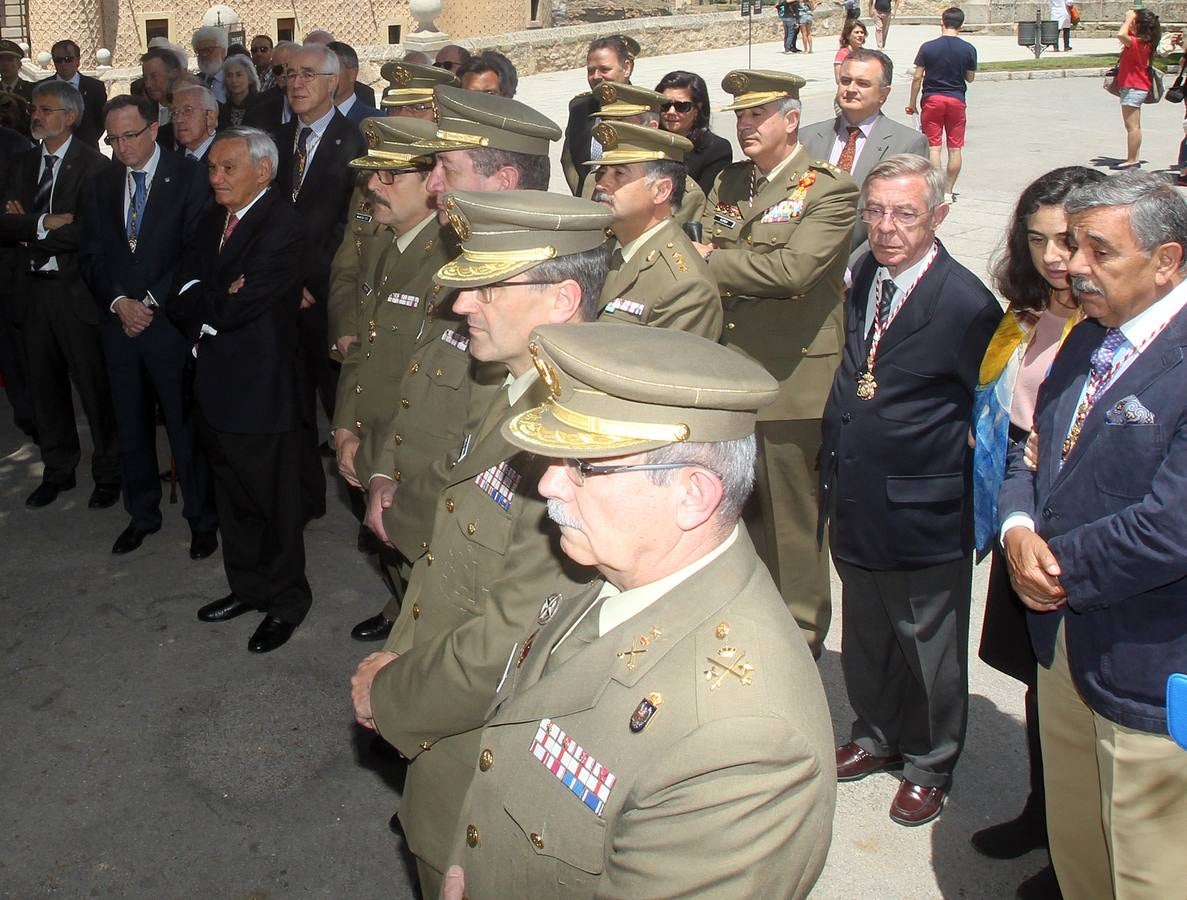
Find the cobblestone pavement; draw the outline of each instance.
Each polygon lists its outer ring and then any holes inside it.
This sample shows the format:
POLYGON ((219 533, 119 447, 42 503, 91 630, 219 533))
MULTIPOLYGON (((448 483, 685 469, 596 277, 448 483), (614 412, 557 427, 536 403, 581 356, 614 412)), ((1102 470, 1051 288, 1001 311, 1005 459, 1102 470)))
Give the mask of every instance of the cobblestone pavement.
MULTIPOLYGON (((23 444, 0 407, 0 684, 0 830, 7 838, 0 859, 0 897, 243 898, 400 898, 416 896, 387 818, 398 805, 399 767, 376 754, 351 723, 347 677, 368 648, 349 640, 348 628, 383 605, 374 563, 354 551, 355 526, 343 502, 307 529, 308 571, 316 599, 310 616, 285 648, 260 658, 245 650, 254 616, 221 625, 202 625, 193 618, 197 606, 226 592, 220 556, 194 563, 186 555, 188 534, 177 506, 166 507, 165 528, 130 557, 112 557, 108 547, 128 521, 122 509, 87 510, 90 481, 82 465, 78 487, 47 509, 30 512, 22 503, 41 475, 35 448, 23 444)), ((967 746, 945 814, 934 824, 914 829, 896 827, 886 815, 896 782, 886 774, 840 787, 832 853, 815 895, 822 898, 999 898, 1045 862, 1040 852, 1010 863, 982 859, 967 845, 970 832, 1018 812, 1026 778, 1019 686, 974 660, 970 667, 971 706, 967 746)), ((1061 80, 976 83, 970 94, 970 127, 959 200, 940 233, 956 256, 983 276, 1017 193, 1030 179, 1053 166, 1119 157, 1123 136, 1116 103, 1093 77, 1061 80)), ((753 47, 754 67, 790 68, 811 78, 804 95, 807 122, 829 115, 832 47, 822 38, 814 55, 784 56, 774 44, 753 47)), ((640 61, 638 84, 653 84, 671 68, 702 71, 714 91, 725 71, 747 64, 745 47, 640 61)), ((1163 104, 1146 108, 1146 157, 1158 169, 1173 161, 1181 132, 1180 109, 1163 104)), ((523 78, 520 91, 563 124, 567 98, 585 85, 581 72, 523 78)), ((889 48, 899 68, 889 110, 905 106, 915 47, 938 32, 929 27, 894 27, 889 48)), ((831 633, 821 667, 840 740, 847 738, 850 713, 839 671, 840 624, 831 633)), ((983 60, 1025 56, 1008 38, 975 38, 983 60)), ((975 654, 986 571, 977 571, 971 642, 975 654)), ((1077 51, 1113 49, 1114 41, 1080 40, 1077 51)), ((733 134, 727 115, 717 115, 718 133, 733 134)))

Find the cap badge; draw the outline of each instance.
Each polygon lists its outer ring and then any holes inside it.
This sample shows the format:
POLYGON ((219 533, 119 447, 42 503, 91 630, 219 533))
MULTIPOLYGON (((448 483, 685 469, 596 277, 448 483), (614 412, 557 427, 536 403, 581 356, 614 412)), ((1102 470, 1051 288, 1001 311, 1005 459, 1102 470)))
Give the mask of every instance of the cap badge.
POLYGON ((602 122, 595 126, 592 133, 606 151, 617 147, 618 141, 618 136, 614 126, 606 122, 602 122))
POLYGON ((603 82, 599 87, 597 92, 599 96, 599 100, 603 103, 614 103, 618 98, 618 92, 615 86, 610 83, 603 82))
POLYGON ((391 71, 390 80, 392 84, 400 86, 408 84, 412 78, 412 74, 410 70, 402 65, 396 65, 391 71))
POLYGON ((550 397, 555 398, 560 396, 561 390, 558 376, 555 369, 546 360, 541 357, 539 345, 533 340, 529 345, 529 349, 535 367, 541 380, 549 390, 550 397))
POLYGON ((750 83, 750 79, 747 74, 740 72, 734 72, 727 75, 723 83, 723 87, 729 94, 738 95, 744 93, 749 89, 750 83))
POLYGON ((375 148, 379 143, 379 136, 375 129, 374 124, 369 122, 364 130, 364 135, 368 148, 375 148))
POLYGON ((469 241, 471 237, 471 230, 468 222, 464 215, 452 206, 454 205, 450 202, 447 209, 447 217, 450 224, 458 236, 459 240, 463 242, 469 241))

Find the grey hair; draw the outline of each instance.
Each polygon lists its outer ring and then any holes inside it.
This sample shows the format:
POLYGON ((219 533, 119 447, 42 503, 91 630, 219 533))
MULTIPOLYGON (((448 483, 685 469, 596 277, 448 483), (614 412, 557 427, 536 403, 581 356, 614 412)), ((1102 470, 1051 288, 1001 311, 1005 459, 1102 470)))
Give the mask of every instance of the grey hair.
POLYGON ((1070 214, 1101 207, 1127 207, 1129 211, 1129 225, 1131 234, 1140 248, 1149 255, 1162 243, 1177 243, 1184 251, 1184 258, 1179 269, 1180 274, 1187 274, 1187 203, 1169 182, 1157 174, 1137 171, 1118 174, 1097 182, 1082 185, 1071 192, 1064 201, 1065 211, 1070 214))
POLYGON ((535 280, 547 284, 556 284, 571 279, 579 285, 582 294, 578 320, 592 323, 597 317, 600 296, 608 274, 609 260, 608 244, 604 243, 593 249, 565 255, 539 263, 530 270, 535 280))
POLYGON ((73 113, 75 118, 73 129, 81 123, 84 108, 82 95, 72 84, 55 79, 48 79, 37 83, 32 89, 31 96, 35 99, 47 94, 54 96, 65 111, 73 113))
POLYGON ((199 27, 193 32, 191 40, 191 47, 196 50, 198 41, 211 39, 215 40, 223 49, 227 49, 229 45, 229 39, 228 32, 223 27, 216 25, 208 25, 199 27))
POLYGON ((238 126, 225 129, 216 133, 212 146, 227 140, 241 140, 246 143, 250 161, 254 165, 265 159, 270 160, 273 181, 276 177, 278 165, 278 151, 275 143, 270 135, 261 129, 245 126, 238 126))
POLYGON ((218 102, 209 88, 203 85, 190 82, 185 82, 172 89, 171 93, 172 101, 176 102, 178 95, 185 93, 194 93, 199 96, 202 107, 207 111, 218 113, 218 102))
POLYGON ((875 180, 909 177, 924 177, 927 187, 929 209, 934 209, 942 204, 946 185, 946 175, 933 166, 928 158, 908 153, 904 153, 888 157, 874 166, 869 172, 862 185, 860 203, 864 207, 870 184, 875 180))
POLYGON ((340 75, 341 70, 340 61, 338 55, 326 45, 317 43, 303 45, 299 49, 302 54, 311 53, 320 55, 322 62, 319 70, 324 74, 340 75))
POLYGON ((252 90, 258 91, 260 87, 259 77, 255 65, 251 62, 250 58, 240 54, 236 54, 227 57, 222 65, 222 69, 225 73, 229 67, 238 66, 246 73, 252 90))
POLYGON ((798 98, 784 97, 777 101, 777 108, 780 115, 787 115, 793 111, 800 111, 802 108, 802 103, 798 98))
POLYGON ((290 53, 293 51, 302 49, 302 45, 293 41, 278 41, 273 48, 273 55, 277 51, 283 50, 290 53))
MULTIPOLYGON (((708 469, 718 476, 722 484, 723 494, 716 513, 720 526, 724 529, 732 528, 741 514, 742 508, 754 487, 756 452, 757 446, 755 436, 751 434, 744 437, 720 442, 690 442, 670 444, 649 452, 645 460, 650 464, 690 463, 708 469)), ((653 484, 662 485, 669 483, 675 470, 656 470, 647 473, 653 484)))
POLYGON ((672 191, 669 200, 673 213, 680 208, 684 199, 686 186, 687 170, 684 163, 671 160, 657 160, 644 163, 644 184, 650 188, 660 178, 670 178, 672 185, 672 191))
POLYGON ((467 148, 475 172, 485 178, 489 178, 502 167, 513 167, 519 174, 519 190, 548 190, 550 179, 550 161, 547 155, 530 154, 490 147, 467 148))
POLYGON ((649 109, 639 114, 636 118, 637 123, 644 126, 660 126, 662 121, 660 114, 649 109))

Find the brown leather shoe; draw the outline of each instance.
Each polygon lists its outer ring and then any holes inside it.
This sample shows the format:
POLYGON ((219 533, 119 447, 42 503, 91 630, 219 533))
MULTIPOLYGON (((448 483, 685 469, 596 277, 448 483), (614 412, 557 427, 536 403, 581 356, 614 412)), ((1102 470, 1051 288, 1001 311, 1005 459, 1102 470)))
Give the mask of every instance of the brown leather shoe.
POLYGON ((902 757, 896 754, 888 756, 876 756, 867 752, 854 741, 836 748, 835 755, 838 781, 843 782, 859 780, 873 773, 897 768, 902 766, 902 757))
POLYGON ((928 787, 915 784, 904 778, 892 802, 889 815, 894 822, 906 826, 918 826, 931 821, 940 815, 945 797, 945 789, 938 787, 928 787))

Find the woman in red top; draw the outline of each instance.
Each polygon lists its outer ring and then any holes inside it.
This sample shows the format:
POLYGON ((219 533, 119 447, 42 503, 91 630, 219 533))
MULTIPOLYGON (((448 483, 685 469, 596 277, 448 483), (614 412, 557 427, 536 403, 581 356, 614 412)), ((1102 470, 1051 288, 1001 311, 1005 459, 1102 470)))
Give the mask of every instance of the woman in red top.
POLYGON ((1154 50, 1162 37, 1159 18, 1148 9, 1129 10, 1117 35, 1123 46, 1118 63, 1117 86, 1119 90, 1122 118, 1127 137, 1127 155, 1125 161, 1116 167, 1120 170, 1140 167, 1139 155, 1142 140, 1141 123, 1141 107, 1151 88, 1151 79, 1148 71, 1154 50))
POLYGON ((867 35, 867 28, 859 19, 847 19, 840 35, 840 48, 834 58, 834 79, 839 85, 839 72, 841 65, 852 51, 863 48, 867 35))

